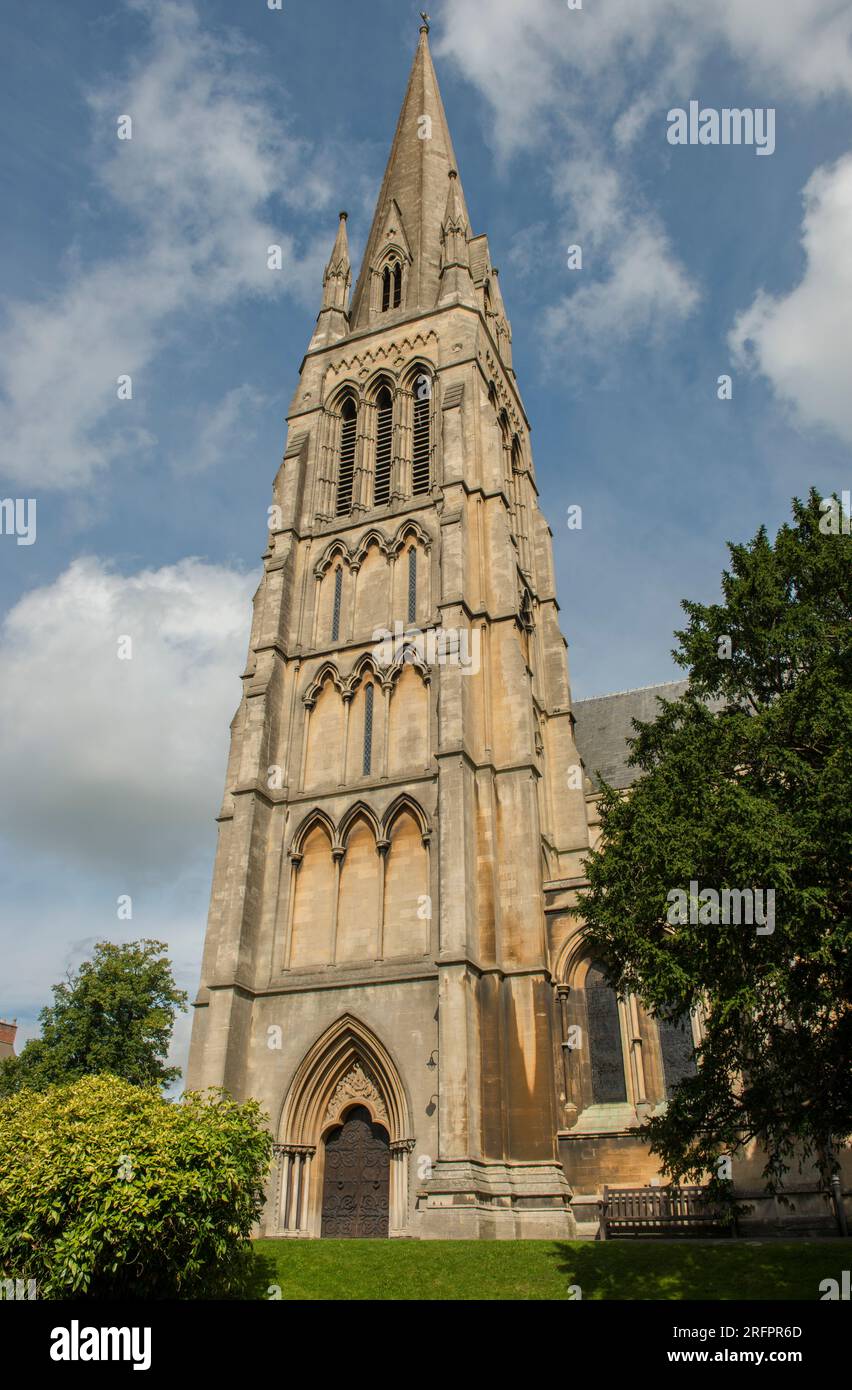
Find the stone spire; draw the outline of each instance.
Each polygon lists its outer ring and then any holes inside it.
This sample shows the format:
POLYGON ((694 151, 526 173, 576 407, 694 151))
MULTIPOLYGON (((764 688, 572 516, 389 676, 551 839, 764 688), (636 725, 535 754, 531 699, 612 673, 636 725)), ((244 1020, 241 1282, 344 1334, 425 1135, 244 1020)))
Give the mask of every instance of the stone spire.
POLYGON ((323 277, 323 298, 316 329, 310 344, 310 349, 327 346, 343 338, 349 332, 348 298, 351 281, 351 265, 346 225, 348 214, 343 210, 339 215, 339 224, 333 249, 323 277))
MULTIPOLYGON (((420 37, 352 302, 351 330, 368 327, 374 320, 381 301, 377 287, 385 261, 395 254, 403 265, 403 292, 399 312, 407 316, 434 308, 445 289, 441 286, 443 225, 447 203, 447 180, 457 164, 428 43, 428 24, 424 21, 420 37)), ((467 229, 469 221, 460 180, 456 180, 457 213, 467 229)))

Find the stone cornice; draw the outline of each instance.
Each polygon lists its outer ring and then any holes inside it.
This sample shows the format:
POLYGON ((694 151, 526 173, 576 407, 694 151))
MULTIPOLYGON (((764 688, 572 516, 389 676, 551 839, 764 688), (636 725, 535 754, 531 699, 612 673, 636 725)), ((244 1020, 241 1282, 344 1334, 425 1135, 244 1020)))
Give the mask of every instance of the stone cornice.
MULTIPOLYGON (((473 316, 482 328, 494 354, 496 360, 500 365, 505 384, 511 395, 529 433, 531 429, 513 370, 505 362, 481 307, 458 303, 420 310, 396 319, 392 325, 385 322, 365 327, 332 344, 308 350, 302 359, 299 369, 300 380, 309 359, 313 360, 321 358, 323 354, 337 354, 355 344, 362 343, 370 338, 388 334, 392 330, 395 335, 407 326, 419 323, 438 316, 462 312, 473 316)), ((482 369, 482 363, 475 354, 467 357, 458 359, 437 368, 439 372, 473 361, 482 369)), ((288 414, 287 421, 291 422, 322 408, 321 402, 302 410, 296 410, 288 414)), ((389 348, 393 346, 392 339, 389 348)))
POLYGON ((471 970, 481 977, 494 976, 501 980, 522 977, 540 977, 548 983, 552 981, 553 973, 544 962, 535 965, 512 967, 495 964, 485 965, 472 956, 464 952, 440 954, 437 960, 438 969, 462 965, 471 970))

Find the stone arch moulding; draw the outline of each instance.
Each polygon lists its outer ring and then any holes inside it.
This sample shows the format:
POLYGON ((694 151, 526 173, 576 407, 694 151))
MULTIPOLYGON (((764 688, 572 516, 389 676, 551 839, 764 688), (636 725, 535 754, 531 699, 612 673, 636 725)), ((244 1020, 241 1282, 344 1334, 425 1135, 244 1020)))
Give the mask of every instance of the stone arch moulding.
POLYGON ((575 922, 573 929, 558 951, 553 973, 555 983, 577 989, 581 983, 577 978, 582 966, 591 960, 591 952, 582 925, 575 922))
POLYGON ((418 826, 424 845, 430 841, 432 832, 430 824, 428 819, 419 803, 407 793, 401 793, 388 806, 382 818, 382 825, 386 836, 390 836, 395 822, 400 815, 406 812, 410 814, 418 826))
POLYGON ((410 542, 420 543, 428 554, 433 544, 431 538, 427 531, 414 519, 409 518, 399 527, 389 548, 390 553, 396 555, 410 542))
POLYGON ((315 673, 302 695, 302 701, 309 709, 315 704, 326 681, 330 681, 341 696, 344 692, 345 686, 336 664, 327 659, 315 673))
POLYGON ((379 820, 370 806, 364 800, 359 800, 350 806, 341 819, 339 826, 339 844, 345 848, 348 837, 353 827, 359 820, 363 820, 369 827, 373 834, 374 839, 378 842, 381 838, 381 828, 379 820))
POLYGON ((351 1106, 364 1105, 374 1121, 388 1131, 391 1155, 389 1206, 391 1236, 405 1234, 408 1222, 409 1157, 415 1142, 411 1134, 410 1108, 400 1073, 388 1050, 368 1026, 352 1015, 344 1014, 313 1043, 294 1073, 281 1111, 277 1141, 276 1228, 279 1235, 316 1239, 321 1233, 325 1138, 337 1128, 351 1106))
POLYGON ((350 375, 333 385, 323 403, 324 409, 331 415, 338 417, 347 398, 351 397, 359 408, 363 403, 363 395, 361 383, 350 375))
POLYGON ((373 369, 363 386, 363 393, 365 400, 375 403, 382 387, 386 386, 395 397, 398 389, 398 376, 389 365, 380 365, 373 369))
POLYGON ((338 538, 327 546, 321 558, 314 567, 314 573, 317 578, 321 579, 334 562, 338 560, 345 566, 350 567, 352 562, 352 553, 342 539, 338 538))
POLYGON ((362 564, 371 546, 376 545, 380 553, 386 557, 390 554, 390 543, 381 528, 371 526, 353 549, 352 556, 352 564, 358 566, 362 564))
POLYGON ((430 384, 430 389, 434 389, 437 383, 438 375, 435 363, 423 354, 419 354, 406 364, 402 374, 402 382, 409 390, 413 390, 419 378, 428 377, 430 384))
POLYGON ((310 834, 318 827, 323 828, 329 839, 329 843, 332 848, 337 844, 336 830, 333 822, 325 812, 318 808, 314 808, 303 817, 291 841, 290 855, 291 859, 301 859, 305 842, 310 834))
POLYGON ((385 669, 384 674, 385 683, 392 689, 398 681, 401 675, 411 666, 419 675, 426 686, 430 685, 431 681, 432 669, 426 660, 422 657, 418 648, 418 643, 421 639, 411 636, 407 641, 404 635, 393 660, 385 669))

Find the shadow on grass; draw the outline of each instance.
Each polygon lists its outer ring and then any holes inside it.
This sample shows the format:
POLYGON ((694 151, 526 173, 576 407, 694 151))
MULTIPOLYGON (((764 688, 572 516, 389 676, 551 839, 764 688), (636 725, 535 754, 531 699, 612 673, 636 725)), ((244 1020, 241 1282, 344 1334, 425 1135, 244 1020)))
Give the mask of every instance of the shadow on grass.
POLYGON ((625 1240, 585 1245, 558 1242, 553 1249, 559 1272, 569 1285, 579 1285, 584 1300, 756 1300, 817 1299, 820 1280, 830 1273, 836 1261, 824 1243, 729 1242, 625 1240))
POLYGON ((265 1250, 256 1246, 252 1250, 251 1260, 247 1264, 240 1292, 233 1296, 242 1300, 270 1300, 270 1289, 280 1288, 280 1270, 274 1257, 265 1250))

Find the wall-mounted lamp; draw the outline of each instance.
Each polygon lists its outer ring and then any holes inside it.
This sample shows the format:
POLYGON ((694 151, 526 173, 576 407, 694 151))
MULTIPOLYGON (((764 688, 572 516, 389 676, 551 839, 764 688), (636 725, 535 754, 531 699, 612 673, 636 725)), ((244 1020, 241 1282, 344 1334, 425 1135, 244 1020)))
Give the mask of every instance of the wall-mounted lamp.
POLYGON ((437 1049, 434 1048, 426 1064, 428 1068, 434 1070, 437 1066, 437 1049))

